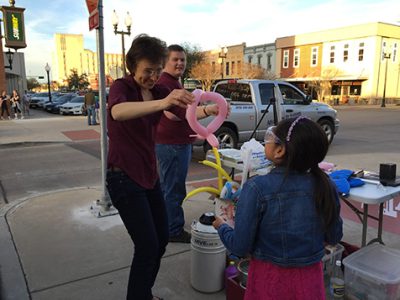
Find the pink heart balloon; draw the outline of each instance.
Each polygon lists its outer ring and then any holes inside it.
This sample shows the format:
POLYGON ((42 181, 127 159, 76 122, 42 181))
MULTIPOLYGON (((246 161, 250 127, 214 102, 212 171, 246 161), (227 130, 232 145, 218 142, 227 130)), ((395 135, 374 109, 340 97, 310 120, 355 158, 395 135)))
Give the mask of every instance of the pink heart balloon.
POLYGON ((192 104, 188 106, 186 113, 186 118, 189 124, 193 131, 197 132, 197 137, 201 139, 206 139, 209 144, 213 147, 218 147, 219 143, 217 138, 213 133, 222 125, 226 117, 228 108, 227 103, 224 97, 218 93, 212 92, 205 92, 201 90, 197 89, 192 92, 195 97, 195 100, 192 104), (196 109, 199 103, 205 102, 207 101, 211 101, 216 103, 218 107, 218 113, 216 117, 209 123, 207 127, 202 126, 198 121, 196 115, 196 109))

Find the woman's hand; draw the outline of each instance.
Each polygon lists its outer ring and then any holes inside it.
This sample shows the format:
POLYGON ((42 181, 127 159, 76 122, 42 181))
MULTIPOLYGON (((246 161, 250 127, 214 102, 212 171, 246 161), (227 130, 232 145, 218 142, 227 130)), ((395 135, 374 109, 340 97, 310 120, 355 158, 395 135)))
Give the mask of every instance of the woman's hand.
POLYGON ((212 224, 214 228, 218 230, 218 228, 223 224, 227 222, 222 218, 218 216, 216 216, 214 222, 212 224))
POLYGON ((183 89, 174 89, 164 100, 166 105, 165 109, 169 109, 171 106, 175 105, 183 108, 187 108, 187 104, 188 105, 194 102, 194 98, 195 98, 193 94, 183 89))
MULTIPOLYGON (((198 107, 196 111, 196 115, 197 119, 201 119, 205 118, 209 116, 214 116, 218 115, 219 109, 218 105, 216 104, 210 104, 212 105, 200 106, 198 107)), ((228 118, 230 114, 231 108, 229 103, 227 103, 227 114, 224 118, 228 118)))
MULTIPOLYGON (((206 113, 209 115, 214 115, 214 116, 218 115, 219 108, 217 104, 213 104, 211 105, 207 105, 205 108, 206 113)), ((230 104, 228 102, 227 105, 227 116, 226 114, 225 118, 228 118, 230 114, 231 108, 230 104)))

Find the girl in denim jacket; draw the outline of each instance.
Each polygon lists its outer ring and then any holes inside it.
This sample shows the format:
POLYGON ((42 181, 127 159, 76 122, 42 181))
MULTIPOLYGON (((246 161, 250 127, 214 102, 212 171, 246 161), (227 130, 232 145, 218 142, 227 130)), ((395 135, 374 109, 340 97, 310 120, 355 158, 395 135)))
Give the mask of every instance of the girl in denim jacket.
POLYGON ((340 217, 340 205, 336 188, 329 178, 318 166, 327 153, 329 144, 325 134, 319 125, 302 116, 295 119, 287 119, 268 129, 265 136, 265 152, 267 159, 273 162, 275 167, 268 174, 252 178, 244 185, 237 207, 234 229, 227 225, 222 218, 217 217, 213 224, 226 248, 235 255, 243 257, 247 255, 251 255, 245 300, 288 300, 292 299, 303 300, 316 300, 325 299, 322 264, 321 260, 324 254, 324 247, 326 243, 334 245, 342 239, 342 221, 340 217))

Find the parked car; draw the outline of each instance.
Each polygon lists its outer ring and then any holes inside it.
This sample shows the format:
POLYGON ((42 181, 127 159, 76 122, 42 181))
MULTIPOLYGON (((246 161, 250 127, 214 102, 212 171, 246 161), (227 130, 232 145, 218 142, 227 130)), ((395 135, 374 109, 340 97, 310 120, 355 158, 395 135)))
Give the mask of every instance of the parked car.
POLYGON ((187 78, 185 80, 183 85, 185 89, 191 92, 195 89, 202 89, 202 86, 200 81, 195 79, 187 78))
POLYGON ((82 109, 84 102, 84 96, 77 96, 73 98, 70 101, 63 104, 59 107, 60 111, 60 114, 64 115, 65 114, 81 115, 82 113, 82 109))
POLYGON ((39 101, 37 105, 38 107, 39 108, 44 109, 46 104, 50 103, 57 100, 57 99, 63 95, 64 95, 64 93, 58 92, 52 92, 51 95, 51 102, 48 98, 44 101, 39 101))
POLYGON ((40 92, 42 93, 37 93, 33 95, 30 101, 30 103, 29 107, 32 108, 37 108, 39 107, 39 103, 43 101, 49 101, 49 96, 47 92, 40 92))
POLYGON ((60 114, 60 106, 68 102, 73 98, 77 96, 77 94, 73 93, 69 93, 67 94, 63 94, 62 96, 58 97, 53 101, 48 103, 46 103, 44 108, 47 112, 60 114))

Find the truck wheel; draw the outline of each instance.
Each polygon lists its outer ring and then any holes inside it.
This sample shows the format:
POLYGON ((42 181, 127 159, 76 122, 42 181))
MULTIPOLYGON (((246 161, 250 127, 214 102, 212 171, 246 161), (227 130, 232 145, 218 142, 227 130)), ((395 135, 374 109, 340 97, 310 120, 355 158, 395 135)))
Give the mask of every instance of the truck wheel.
MULTIPOLYGON (((219 142, 219 148, 237 148, 238 140, 237 134, 231 129, 228 127, 221 127, 214 133, 217 138, 219 142)), ((204 151, 205 153, 212 148, 211 147, 208 143, 209 142, 205 142, 203 146, 204 151)))
POLYGON ((327 136, 329 144, 330 143, 331 143, 333 139, 334 135, 334 127, 333 123, 329 120, 325 119, 322 119, 318 121, 318 123, 321 127, 327 136))

